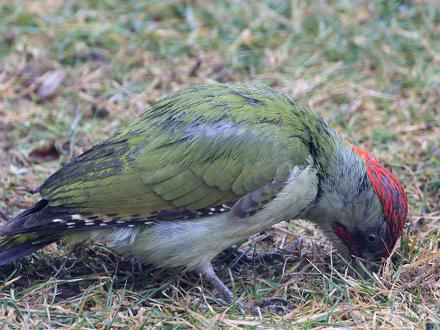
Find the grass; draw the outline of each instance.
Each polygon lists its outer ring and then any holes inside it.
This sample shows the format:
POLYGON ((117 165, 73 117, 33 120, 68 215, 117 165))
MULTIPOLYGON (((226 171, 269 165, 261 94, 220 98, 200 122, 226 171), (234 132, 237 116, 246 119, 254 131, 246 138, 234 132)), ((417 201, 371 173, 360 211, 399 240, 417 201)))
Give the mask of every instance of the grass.
POLYGON ((42 183, 45 178, 70 159, 124 127, 162 96, 194 83, 208 82, 261 81, 282 91, 319 113, 347 138, 362 144, 383 160, 404 184, 409 195, 410 217, 402 240, 392 259, 379 272, 364 280, 349 275, 344 264, 317 230, 306 222, 281 223, 251 239, 243 247, 260 251, 281 250, 285 261, 236 263, 224 254, 215 269, 242 299, 258 299, 274 295, 286 298, 290 304, 287 315, 275 315, 263 309, 257 316, 213 302, 216 292, 195 274, 184 274, 178 270, 151 270, 133 261, 118 257, 100 246, 70 251, 56 244, 13 265, 0 268, 0 327, 5 329, 94 328, 303 328, 310 329, 331 327, 440 329, 440 105, 440 4, 432 1, 334 1, 330 2, 286 1, 118 1, 68 1, 46 0, 31 2, 5 0, 0 3, 0 212, 6 218, 35 203, 36 197, 27 192, 42 183))

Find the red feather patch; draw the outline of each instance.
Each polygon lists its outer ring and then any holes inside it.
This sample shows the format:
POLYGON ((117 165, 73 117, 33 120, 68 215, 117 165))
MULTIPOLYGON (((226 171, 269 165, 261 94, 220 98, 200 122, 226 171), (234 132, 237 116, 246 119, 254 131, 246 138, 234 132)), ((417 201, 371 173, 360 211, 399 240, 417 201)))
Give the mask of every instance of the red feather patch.
POLYGON ((385 218, 388 224, 390 240, 386 242, 389 254, 390 254, 403 230, 404 224, 407 218, 408 210, 408 205, 407 196, 402 186, 392 173, 387 170, 381 163, 374 158, 366 151, 351 144, 352 150, 365 160, 368 176, 374 190, 379 197, 381 201, 385 218))
POLYGON ((335 233, 342 241, 348 248, 351 254, 355 255, 359 255, 359 248, 357 244, 353 239, 353 238, 348 232, 345 226, 337 222, 336 222, 332 224, 332 228, 335 233))

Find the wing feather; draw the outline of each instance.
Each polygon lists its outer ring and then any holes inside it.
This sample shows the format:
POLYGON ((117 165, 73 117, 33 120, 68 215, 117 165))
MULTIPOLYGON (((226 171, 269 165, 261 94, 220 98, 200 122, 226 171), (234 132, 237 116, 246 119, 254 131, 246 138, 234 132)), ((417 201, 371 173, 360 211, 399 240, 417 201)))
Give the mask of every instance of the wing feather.
MULTIPOLYGON (((123 219, 132 219, 131 215, 148 215, 153 220, 150 214, 167 214, 167 219, 183 212, 199 210, 223 204, 234 203, 244 196, 255 191, 260 191, 252 198, 259 205, 277 191, 259 189, 272 184, 279 185, 286 181, 294 166, 307 166, 310 162, 310 153, 305 141, 309 138, 303 122, 297 117, 302 114, 290 100, 268 88, 251 86, 205 85, 182 91, 164 99, 144 114, 141 119, 125 131, 78 157, 55 173, 40 187, 39 192, 51 207, 68 210, 76 213, 111 214, 123 219)), ((252 199, 244 199, 243 204, 250 210, 257 206, 249 204, 252 199)))

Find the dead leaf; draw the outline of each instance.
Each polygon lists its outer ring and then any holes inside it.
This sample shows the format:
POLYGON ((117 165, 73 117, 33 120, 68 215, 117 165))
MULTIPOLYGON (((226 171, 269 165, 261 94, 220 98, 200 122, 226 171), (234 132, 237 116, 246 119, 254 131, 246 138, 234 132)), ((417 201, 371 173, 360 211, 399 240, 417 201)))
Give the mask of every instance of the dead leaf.
POLYGON ((189 76, 191 77, 195 77, 197 74, 197 72, 201 66, 202 62, 201 58, 197 58, 195 62, 192 66, 189 72, 189 76))
POLYGON ((52 161, 56 160, 60 157, 60 153, 54 143, 51 144, 47 145, 38 147, 29 153, 29 157, 34 160, 41 161, 52 161))
POLYGON ((38 95, 41 101, 49 98, 53 96, 56 92, 59 87, 65 76, 65 72, 62 70, 57 70, 46 73, 39 79, 38 95))
POLYGON ((97 105, 93 105, 91 111, 92 109, 92 116, 101 119, 106 118, 109 116, 110 112, 104 107, 98 107, 97 105))

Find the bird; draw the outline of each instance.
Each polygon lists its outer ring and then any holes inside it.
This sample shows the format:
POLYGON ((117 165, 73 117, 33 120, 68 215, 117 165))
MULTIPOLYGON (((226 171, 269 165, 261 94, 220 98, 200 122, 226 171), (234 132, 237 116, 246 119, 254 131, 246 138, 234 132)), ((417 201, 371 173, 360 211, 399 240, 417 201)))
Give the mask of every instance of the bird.
POLYGON ((200 84, 181 90, 162 99, 148 109, 132 125, 73 159, 53 174, 36 191, 42 199, 0 227, 0 265, 9 264, 57 241, 79 244, 103 244, 119 254, 137 258, 142 262, 158 268, 176 267, 186 271, 198 272, 219 291, 228 304, 234 301, 233 293, 217 275, 212 265, 213 258, 225 249, 245 241, 253 235, 283 221, 302 219, 314 222, 332 243, 343 257, 379 260, 389 257, 402 232, 408 213, 407 196, 401 183, 385 166, 364 149, 347 141, 315 112, 268 86, 252 83, 232 84, 200 84))

